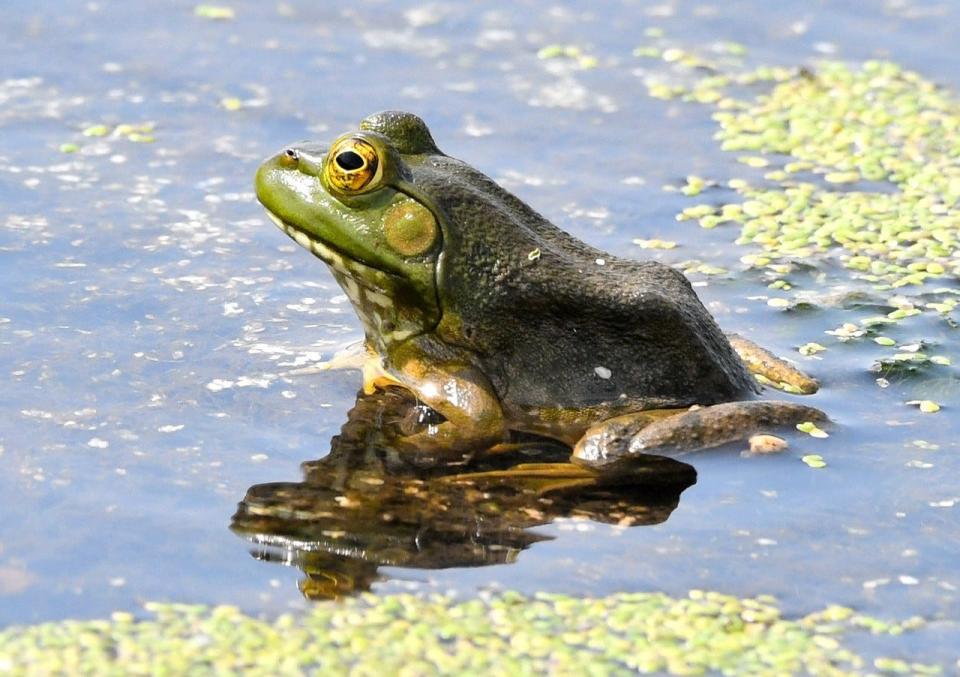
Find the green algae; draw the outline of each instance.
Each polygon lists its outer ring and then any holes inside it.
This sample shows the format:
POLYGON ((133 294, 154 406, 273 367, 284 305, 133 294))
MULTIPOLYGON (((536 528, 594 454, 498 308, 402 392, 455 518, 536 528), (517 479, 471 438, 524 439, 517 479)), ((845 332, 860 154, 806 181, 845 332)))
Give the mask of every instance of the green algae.
POLYGON ((300 674, 306 671, 349 671, 353 674, 518 674, 630 674, 638 671, 678 674, 782 674, 802 672, 831 675, 854 674, 903 666, 910 672, 936 673, 940 668, 884 657, 867 660, 843 645, 846 634, 860 632, 894 635, 923 628, 923 618, 890 624, 835 605, 796 620, 783 619, 774 599, 767 596, 743 599, 694 589, 686 599, 655 593, 622 593, 603 598, 577 598, 554 594, 523 595, 509 591, 481 599, 457 600, 440 595, 427 599, 410 595, 365 596, 340 603, 317 605, 301 616, 286 614, 271 620, 256 619, 231 606, 147 604, 153 618, 137 620, 130 613, 118 612, 109 620, 66 621, 0 630, 0 671, 12 674, 197 674, 242 672, 253 674, 300 674))

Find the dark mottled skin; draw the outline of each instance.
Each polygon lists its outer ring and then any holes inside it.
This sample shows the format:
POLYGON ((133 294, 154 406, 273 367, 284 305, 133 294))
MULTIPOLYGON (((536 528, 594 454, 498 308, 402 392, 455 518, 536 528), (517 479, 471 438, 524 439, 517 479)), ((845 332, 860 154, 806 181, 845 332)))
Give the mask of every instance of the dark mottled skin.
POLYGON ((581 406, 617 400, 622 394, 646 408, 709 404, 745 397, 755 390, 754 381, 682 273, 662 264, 619 259, 589 246, 554 226, 537 212, 472 167, 437 150, 425 128, 411 129, 409 115, 385 113, 369 117, 361 127, 384 134, 402 149, 427 151, 405 158, 414 185, 429 196, 440 213, 444 240, 437 273, 443 314, 455 313, 461 323, 441 324, 440 339, 474 352, 504 404, 518 406, 581 406), (594 370, 599 366, 609 369, 612 377, 603 380, 594 370))

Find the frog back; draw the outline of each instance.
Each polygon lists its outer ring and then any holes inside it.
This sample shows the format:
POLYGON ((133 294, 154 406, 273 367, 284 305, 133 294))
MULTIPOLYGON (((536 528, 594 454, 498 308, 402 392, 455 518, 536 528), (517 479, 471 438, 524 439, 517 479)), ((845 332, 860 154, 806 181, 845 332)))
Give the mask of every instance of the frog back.
POLYGON ((443 222, 443 249, 437 266, 437 284, 444 315, 437 332, 442 340, 472 352, 505 405, 518 407, 591 405, 629 399, 650 408, 727 401, 755 390, 754 381, 682 273, 658 262, 626 260, 605 254, 562 231, 517 198, 465 163, 443 156, 432 156, 415 170, 417 183, 430 193, 443 222))

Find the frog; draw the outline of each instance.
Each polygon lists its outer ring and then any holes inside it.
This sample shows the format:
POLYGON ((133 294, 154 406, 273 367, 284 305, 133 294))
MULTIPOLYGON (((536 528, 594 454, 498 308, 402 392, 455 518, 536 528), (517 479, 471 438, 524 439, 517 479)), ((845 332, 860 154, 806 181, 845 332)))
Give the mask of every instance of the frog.
POLYGON ((422 420, 399 435, 395 446, 435 462, 469 463, 474 457, 516 450, 546 437, 572 447, 568 473, 621 472, 637 454, 675 454, 720 445, 761 430, 827 419, 818 409, 792 401, 759 399, 758 377, 796 392, 815 393, 819 382, 744 337, 724 334, 683 273, 667 264, 612 255, 573 237, 479 170, 440 151, 425 121, 410 112, 384 111, 370 115, 327 145, 310 140, 290 145, 260 164, 255 180, 256 195, 270 219, 294 241, 325 263, 355 310, 364 331, 364 341, 351 363, 363 371, 363 393, 394 387, 409 390, 424 408, 422 420))

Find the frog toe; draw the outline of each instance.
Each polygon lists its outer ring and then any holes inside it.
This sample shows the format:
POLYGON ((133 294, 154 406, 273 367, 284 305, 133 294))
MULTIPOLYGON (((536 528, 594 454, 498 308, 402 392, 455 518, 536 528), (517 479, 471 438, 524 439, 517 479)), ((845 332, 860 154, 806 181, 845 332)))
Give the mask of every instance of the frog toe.
POLYGON ((728 334, 727 337, 731 345, 752 374, 763 384, 787 392, 795 394, 815 394, 819 389, 820 385, 818 381, 808 375, 791 363, 749 340, 737 334, 728 334))

